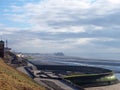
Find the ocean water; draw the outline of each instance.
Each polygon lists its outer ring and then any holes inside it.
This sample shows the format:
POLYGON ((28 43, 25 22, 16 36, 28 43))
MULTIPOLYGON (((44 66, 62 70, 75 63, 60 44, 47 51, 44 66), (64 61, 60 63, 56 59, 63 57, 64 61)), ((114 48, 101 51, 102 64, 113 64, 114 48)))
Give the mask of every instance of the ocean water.
POLYGON ((35 59, 30 61, 34 62, 33 63, 38 65, 43 64, 47 64, 47 65, 49 64, 58 65, 62 64, 60 65, 73 65, 77 66, 81 65, 84 66, 88 66, 99 67, 109 69, 114 71, 117 78, 120 80, 120 60, 107 60, 93 59, 88 59, 73 57, 61 56, 47 55, 33 55, 31 56, 35 59))

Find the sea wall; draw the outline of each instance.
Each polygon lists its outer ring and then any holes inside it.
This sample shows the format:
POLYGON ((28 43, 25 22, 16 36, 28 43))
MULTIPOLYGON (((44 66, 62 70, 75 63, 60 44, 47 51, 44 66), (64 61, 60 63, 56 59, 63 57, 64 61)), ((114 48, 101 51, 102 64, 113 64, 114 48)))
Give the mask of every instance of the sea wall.
POLYGON ((63 78, 70 81, 71 81, 71 82, 81 86, 84 87, 99 86, 110 85, 115 84, 119 82, 116 78, 114 74, 115 73, 104 73, 100 74, 92 74, 78 75, 73 75, 66 77, 63 78))
POLYGON ((73 75, 70 75, 63 77, 63 79, 71 82, 75 84, 83 87, 87 87, 98 86, 109 85, 114 84, 119 82, 116 78, 113 71, 108 69, 94 67, 84 66, 75 66, 59 65, 36 65, 39 70, 49 70, 51 71, 60 73, 68 71, 77 72, 79 72, 83 74, 74 75, 74 72, 73 75))
POLYGON ((40 70, 46 70, 59 71, 74 71, 75 72, 76 71, 85 73, 90 74, 96 74, 107 73, 111 73, 112 71, 108 69, 100 68, 95 67, 83 66, 75 66, 61 65, 34 65, 40 70))

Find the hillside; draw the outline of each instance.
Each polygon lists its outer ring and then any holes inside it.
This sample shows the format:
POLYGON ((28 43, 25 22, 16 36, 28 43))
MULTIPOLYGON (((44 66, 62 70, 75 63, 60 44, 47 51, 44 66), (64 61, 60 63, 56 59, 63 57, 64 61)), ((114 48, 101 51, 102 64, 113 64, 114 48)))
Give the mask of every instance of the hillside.
POLYGON ((37 84, 30 78, 26 75, 22 73, 7 65, 0 59, 0 90, 45 90, 45 89, 37 84))

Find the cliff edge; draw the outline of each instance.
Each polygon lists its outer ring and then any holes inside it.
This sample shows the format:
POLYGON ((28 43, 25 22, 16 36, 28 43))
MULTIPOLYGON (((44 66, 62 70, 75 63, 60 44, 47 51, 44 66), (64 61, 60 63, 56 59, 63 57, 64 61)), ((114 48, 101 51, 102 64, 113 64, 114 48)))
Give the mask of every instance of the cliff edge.
POLYGON ((0 61, 0 90, 45 90, 43 87, 34 82, 31 78, 24 74, 18 71, 12 67, 9 66, 5 63, 4 62, 1 58, 0 61))

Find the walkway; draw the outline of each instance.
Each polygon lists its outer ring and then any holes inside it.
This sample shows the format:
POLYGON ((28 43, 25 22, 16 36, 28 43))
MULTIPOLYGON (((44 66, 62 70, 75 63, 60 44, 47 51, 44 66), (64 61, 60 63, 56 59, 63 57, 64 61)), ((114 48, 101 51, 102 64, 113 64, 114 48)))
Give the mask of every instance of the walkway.
POLYGON ((58 80, 52 79, 47 79, 35 78, 34 80, 40 84, 41 84, 41 82, 47 85, 48 88, 53 88, 50 90, 79 90, 75 88, 64 83, 58 80))

